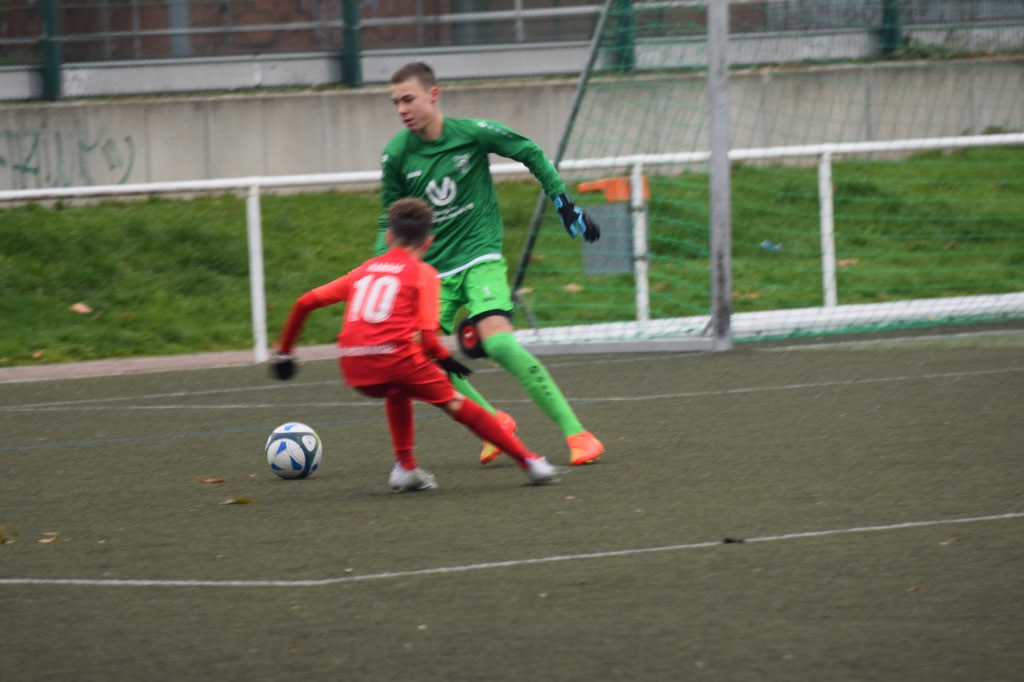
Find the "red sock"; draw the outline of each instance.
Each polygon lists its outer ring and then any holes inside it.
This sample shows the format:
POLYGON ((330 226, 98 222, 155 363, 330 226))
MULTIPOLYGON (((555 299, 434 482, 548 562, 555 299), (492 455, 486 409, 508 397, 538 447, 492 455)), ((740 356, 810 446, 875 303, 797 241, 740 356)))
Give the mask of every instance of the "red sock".
POLYGON ((453 418, 458 422, 466 426, 480 438, 496 445, 504 452, 517 461, 520 466, 524 466, 527 459, 538 459, 537 455, 529 451, 519 438, 504 429, 494 416, 478 404, 466 397, 461 407, 453 418))
POLYGON ((388 394, 385 399, 386 411, 396 460, 404 469, 409 470, 417 468, 417 462, 413 452, 414 440, 414 428, 413 405, 411 399, 399 394, 388 394))
POLYGON ((410 450, 395 450, 395 458, 402 468, 406 470, 411 470, 417 468, 417 461, 414 455, 413 450, 409 449, 410 450))

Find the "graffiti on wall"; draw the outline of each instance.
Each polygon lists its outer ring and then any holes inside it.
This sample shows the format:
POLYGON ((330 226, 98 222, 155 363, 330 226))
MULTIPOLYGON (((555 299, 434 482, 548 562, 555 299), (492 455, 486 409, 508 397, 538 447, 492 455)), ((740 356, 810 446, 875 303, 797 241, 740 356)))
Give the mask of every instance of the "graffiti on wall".
POLYGON ((125 184, 130 177, 135 161, 135 144, 131 135, 113 136, 90 130, 88 124, 76 119, 68 129, 51 129, 46 121, 35 127, 0 129, 0 177, 7 174, 8 182, 0 181, 0 187, 6 184, 9 189, 28 189, 93 185, 125 184))

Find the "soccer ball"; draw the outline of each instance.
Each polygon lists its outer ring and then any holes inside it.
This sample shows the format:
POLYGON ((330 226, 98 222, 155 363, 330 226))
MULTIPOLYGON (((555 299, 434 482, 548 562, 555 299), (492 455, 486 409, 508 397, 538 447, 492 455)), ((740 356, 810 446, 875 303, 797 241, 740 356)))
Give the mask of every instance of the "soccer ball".
POLYGON ((269 466, 277 476, 287 479, 305 479, 316 471, 321 461, 323 450, 322 441, 312 428, 304 424, 296 422, 288 422, 276 428, 267 440, 265 452, 269 466))

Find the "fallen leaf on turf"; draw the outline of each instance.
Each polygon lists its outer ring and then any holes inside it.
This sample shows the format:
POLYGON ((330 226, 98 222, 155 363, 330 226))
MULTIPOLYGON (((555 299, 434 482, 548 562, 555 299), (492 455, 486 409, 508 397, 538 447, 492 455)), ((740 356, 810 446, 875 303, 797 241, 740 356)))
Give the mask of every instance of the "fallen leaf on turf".
POLYGON ((9 544, 13 543, 18 535, 18 531, 11 531, 9 537, 6 532, 7 531, 6 526, 0 525, 0 544, 9 544))
POLYGON ((93 308, 87 304, 83 302, 77 302, 69 307, 70 311, 80 314, 88 314, 93 312, 93 308))
POLYGON ((258 500, 256 499, 255 499, 242 496, 234 498, 228 498, 218 503, 222 505, 245 504, 251 504, 258 503, 258 500))
POLYGON ((48 537, 44 537, 36 541, 42 544, 52 543, 56 541, 60 538, 60 532, 47 532, 43 534, 48 537))
POLYGON ((227 481, 223 478, 209 477, 197 477, 196 481, 203 483, 222 483, 227 481))
POLYGON ((858 264, 858 259, 854 258, 847 258, 845 259, 841 259, 836 262, 839 267, 847 267, 858 264))
POLYGON ((31 354, 32 359, 40 359, 43 355, 43 351, 36 351, 31 354))
POLYGON ((570 293, 578 293, 583 290, 583 286, 574 282, 570 282, 572 283, 567 284, 562 287, 563 290, 570 293))

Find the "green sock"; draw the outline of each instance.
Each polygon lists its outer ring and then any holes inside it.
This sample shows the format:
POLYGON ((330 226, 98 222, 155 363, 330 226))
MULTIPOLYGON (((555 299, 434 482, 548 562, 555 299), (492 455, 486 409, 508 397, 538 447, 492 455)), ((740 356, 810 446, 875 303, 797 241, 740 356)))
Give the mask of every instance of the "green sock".
POLYGON ((579 433, 585 430, 560 390, 544 366, 529 352, 516 341, 514 334, 505 332, 493 335, 483 342, 483 347, 488 356, 517 379, 533 401, 562 431, 566 437, 579 433))
POLYGON ((492 414, 495 414, 495 410, 477 390, 469 383, 467 379, 453 375, 449 375, 456 390, 466 397, 472 400, 484 408, 492 414))

